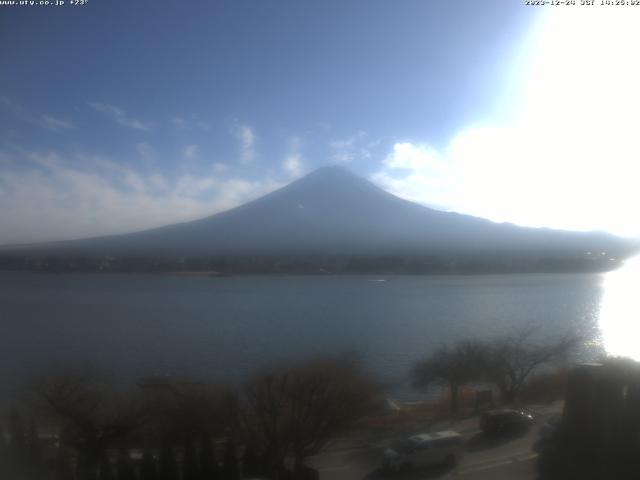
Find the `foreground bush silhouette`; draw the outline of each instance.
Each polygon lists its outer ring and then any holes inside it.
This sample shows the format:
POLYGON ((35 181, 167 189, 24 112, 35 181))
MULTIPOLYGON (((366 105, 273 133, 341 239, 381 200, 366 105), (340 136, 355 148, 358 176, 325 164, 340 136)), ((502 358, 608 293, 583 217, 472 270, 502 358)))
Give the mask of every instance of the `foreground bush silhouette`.
POLYGON ((28 429, 22 416, 16 411, 7 416, 6 438, 0 434, 0 479, 21 480, 238 480, 254 476, 276 480, 316 478, 318 473, 303 464, 306 458, 317 453, 334 437, 342 433, 368 412, 377 396, 377 386, 352 356, 334 355, 307 361, 296 365, 262 370, 253 375, 242 389, 234 390, 222 385, 168 377, 152 377, 141 379, 133 389, 124 387, 112 376, 93 370, 58 372, 38 378, 32 385, 37 412, 57 436, 54 443, 47 446, 47 458, 43 457, 36 424, 30 421, 28 429), (141 458, 132 459, 132 450, 142 451, 141 458))
POLYGON ((37 427, 32 418, 27 429, 22 414, 16 409, 11 409, 8 418, 8 441, 5 441, 4 436, 0 436, 0 478, 36 479, 43 475, 45 471, 41 448, 37 434, 37 427))
POLYGON ((36 381, 35 390, 44 407, 48 411, 50 416, 60 423, 63 436, 63 444, 77 451, 78 461, 78 476, 81 480, 97 478, 100 465, 103 464, 102 473, 103 477, 108 474, 104 466, 106 452, 108 448, 116 447, 147 420, 147 411, 137 398, 119 391, 115 386, 112 379, 105 375, 95 372, 84 371, 53 374, 36 381))
POLYGON ((158 478, 155 462, 150 452, 145 448, 142 458, 140 468, 140 480, 157 480, 158 478))
POLYGON ((271 478, 282 478, 285 473, 285 456, 293 457, 293 478, 308 478, 308 470, 304 464, 306 458, 319 452, 332 438, 348 429, 353 423, 367 413, 377 392, 375 384, 364 371, 357 360, 348 356, 334 356, 305 362, 294 367, 267 369, 255 375, 246 385, 243 396, 244 406, 244 430, 261 444, 271 478))

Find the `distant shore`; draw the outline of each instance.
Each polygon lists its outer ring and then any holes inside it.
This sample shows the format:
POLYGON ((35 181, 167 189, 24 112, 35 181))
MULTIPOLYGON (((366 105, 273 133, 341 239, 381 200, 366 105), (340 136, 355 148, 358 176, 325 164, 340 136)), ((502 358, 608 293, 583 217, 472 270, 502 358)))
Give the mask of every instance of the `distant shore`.
MULTIPOLYGON (((173 271, 151 272, 143 272, 145 273, 149 273, 161 275, 181 276, 194 277, 228 277, 233 275, 223 272, 212 270, 207 270, 205 271, 173 271)), ((130 272, 133 273, 138 273, 136 272, 130 272)))

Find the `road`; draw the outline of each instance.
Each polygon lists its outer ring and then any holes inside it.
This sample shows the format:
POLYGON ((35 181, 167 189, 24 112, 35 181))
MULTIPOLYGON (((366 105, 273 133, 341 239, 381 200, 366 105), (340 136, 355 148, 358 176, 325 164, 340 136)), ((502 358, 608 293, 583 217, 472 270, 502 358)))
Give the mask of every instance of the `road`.
POLYGON ((452 469, 436 468, 398 474, 385 473, 381 468, 381 455, 374 451, 352 444, 330 450, 312 458, 310 464, 319 470, 321 480, 419 480, 436 479, 483 480, 487 479, 496 480, 532 480, 536 478, 535 465, 536 454, 532 450, 533 444, 538 436, 538 427, 551 415, 558 412, 562 406, 557 406, 533 409, 536 414, 536 425, 526 434, 516 437, 489 440, 478 429, 478 419, 465 420, 466 430, 460 429, 465 439, 465 454, 457 466, 452 469))

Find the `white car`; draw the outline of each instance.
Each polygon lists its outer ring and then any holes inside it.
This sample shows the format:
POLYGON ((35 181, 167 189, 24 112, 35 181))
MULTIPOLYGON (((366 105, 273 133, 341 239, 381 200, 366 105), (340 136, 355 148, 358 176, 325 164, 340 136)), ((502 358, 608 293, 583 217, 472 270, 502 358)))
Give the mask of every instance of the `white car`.
POLYGON ((446 464, 455 465, 463 454, 463 445, 462 436, 456 431, 442 431, 432 433, 426 433, 412 436, 407 439, 396 442, 384 451, 384 462, 386 468, 396 471, 446 464))

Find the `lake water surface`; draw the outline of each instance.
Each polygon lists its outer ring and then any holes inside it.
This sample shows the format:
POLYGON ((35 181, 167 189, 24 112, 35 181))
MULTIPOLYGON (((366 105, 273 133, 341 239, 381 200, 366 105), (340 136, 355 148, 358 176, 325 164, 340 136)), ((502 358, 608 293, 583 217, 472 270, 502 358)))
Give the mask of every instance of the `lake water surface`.
POLYGON ((604 290, 602 274, 551 274, 443 276, 245 276, 222 278, 145 275, 49 274, 1 272, 0 277, 0 374, 5 385, 36 371, 45 371, 61 365, 91 363, 136 376, 146 374, 187 374, 198 377, 237 380, 261 365, 282 359, 297 359, 323 352, 350 349, 358 351, 394 394, 407 399, 414 395, 407 384, 411 364, 440 345, 462 338, 488 338, 513 331, 524 325, 537 325, 542 336, 558 335, 570 330, 586 334, 595 341, 585 344, 580 356, 588 360, 602 353, 599 318, 604 290))

